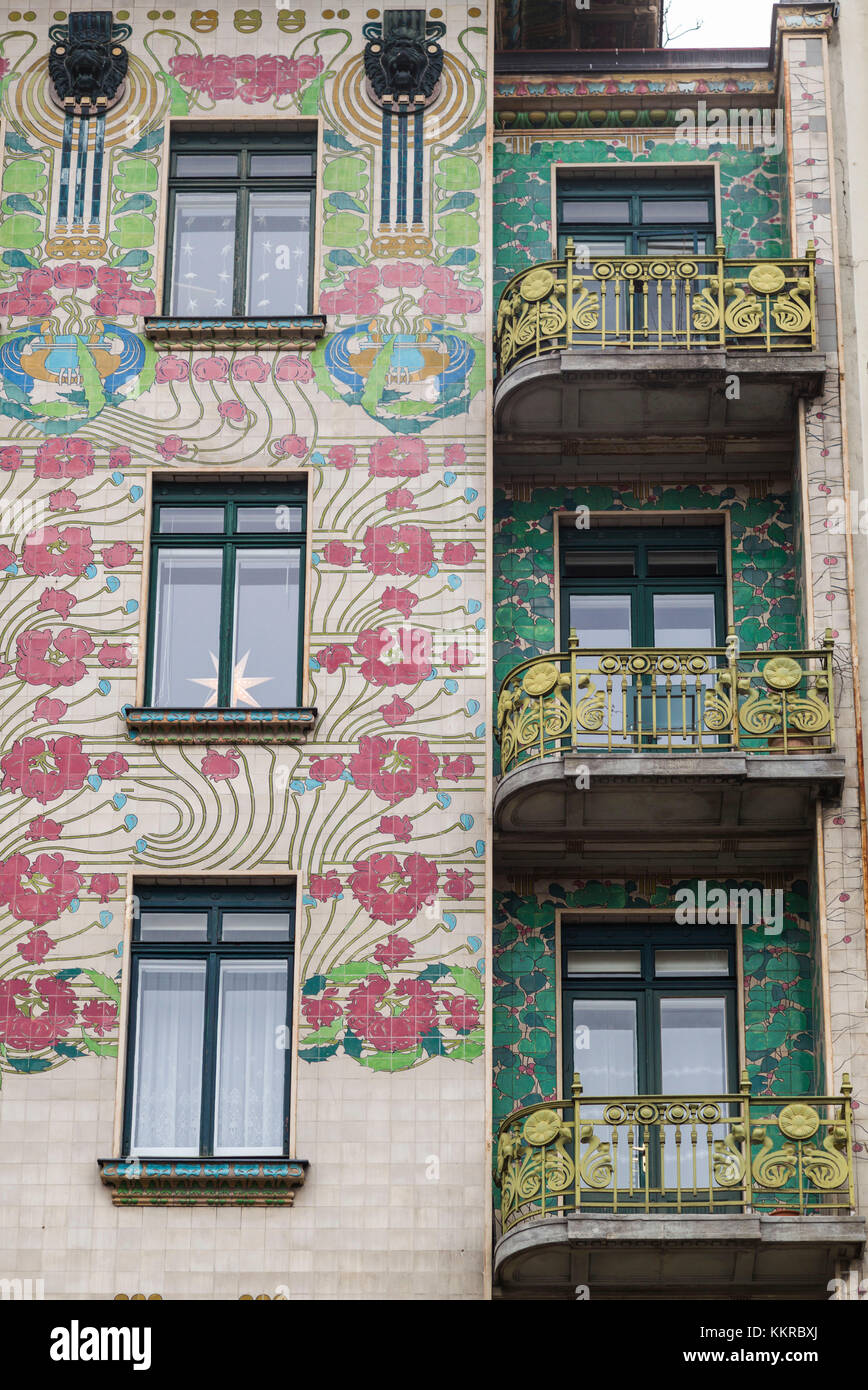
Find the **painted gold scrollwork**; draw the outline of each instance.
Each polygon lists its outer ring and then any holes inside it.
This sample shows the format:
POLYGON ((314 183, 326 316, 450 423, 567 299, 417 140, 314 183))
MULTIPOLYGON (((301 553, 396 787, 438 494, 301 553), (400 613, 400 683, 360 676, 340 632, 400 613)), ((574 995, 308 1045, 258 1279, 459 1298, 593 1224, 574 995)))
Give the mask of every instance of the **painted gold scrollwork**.
POLYGON ((731 300, 725 310, 724 317, 727 327, 736 335, 750 334, 757 331, 763 324, 763 310, 755 295, 747 295, 744 289, 734 285, 732 281, 725 281, 726 296, 731 300))
POLYGON ((705 286, 700 292, 693 297, 692 308, 693 328, 700 333, 707 333, 720 327, 720 307, 714 289, 710 286, 705 286))
POLYGON ((754 1179, 758 1186, 770 1190, 778 1190, 784 1187, 798 1170, 798 1156, 795 1144, 788 1142, 778 1149, 774 1149, 774 1142, 770 1134, 764 1133, 761 1150, 753 1159, 751 1167, 754 1179))
POLYGON ((614 1175, 614 1165, 610 1142, 601 1140, 591 1126, 590 1133, 586 1138, 583 1130, 582 1143, 587 1143, 587 1149, 578 1159, 578 1174, 582 1185, 598 1191, 606 1189, 611 1185, 614 1175))
POLYGON ((849 1168, 846 1155, 838 1150, 839 1141, 833 1130, 823 1141, 821 1148, 806 1146, 803 1151, 803 1169, 806 1176, 813 1185, 825 1191, 830 1191, 841 1187, 848 1182, 849 1168))
POLYGON ((722 1140, 714 1140, 712 1144, 712 1167, 715 1185, 725 1188, 735 1188, 744 1185, 747 1172, 747 1162, 746 1155, 738 1145, 736 1134, 732 1131, 722 1140))
POLYGON ((801 298, 801 293, 810 293, 810 282, 806 280, 799 280, 794 288, 776 298, 771 308, 771 314, 779 330, 786 333, 801 333, 810 326, 812 319, 811 306, 801 298))
POLYGON ((583 332, 589 332, 599 327, 600 302, 597 296, 593 294, 582 284, 573 292, 572 319, 574 326, 583 332))

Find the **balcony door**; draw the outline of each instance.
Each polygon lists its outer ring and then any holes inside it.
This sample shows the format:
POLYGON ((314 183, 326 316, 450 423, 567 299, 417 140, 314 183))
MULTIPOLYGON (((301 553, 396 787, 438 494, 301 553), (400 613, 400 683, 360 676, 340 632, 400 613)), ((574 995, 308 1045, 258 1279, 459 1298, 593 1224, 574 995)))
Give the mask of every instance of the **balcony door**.
POLYGON ((703 700, 714 679, 715 658, 710 656, 708 672, 661 674, 629 668, 621 655, 618 672, 607 674, 599 671, 600 657, 581 653, 601 649, 622 654, 634 648, 683 649, 705 652, 723 646, 725 621, 725 578, 722 527, 593 528, 590 532, 563 532, 561 550, 561 637, 564 650, 572 630, 579 639, 579 665, 588 683, 576 690, 578 700, 590 689, 602 706, 602 723, 588 744, 624 747, 693 747, 700 739, 713 743, 715 738, 702 732, 703 700))
MULTIPOLYGON (((665 933, 654 927, 564 928, 562 963, 565 1073, 568 1084, 574 1074, 581 1076, 582 1096, 621 1100, 636 1097, 718 1097, 734 1092, 736 1065, 735 1038, 735 961, 732 928, 696 929, 665 933)), ((710 1140, 725 1138, 726 1124, 683 1122, 679 1134, 677 1125, 652 1119, 646 1124, 611 1119, 613 1111, 590 1102, 581 1104, 581 1118, 593 1123, 597 1138, 611 1147, 619 1196, 644 1198, 647 1190, 665 1195, 685 1188, 700 1194, 711 1186, 710 1140)))

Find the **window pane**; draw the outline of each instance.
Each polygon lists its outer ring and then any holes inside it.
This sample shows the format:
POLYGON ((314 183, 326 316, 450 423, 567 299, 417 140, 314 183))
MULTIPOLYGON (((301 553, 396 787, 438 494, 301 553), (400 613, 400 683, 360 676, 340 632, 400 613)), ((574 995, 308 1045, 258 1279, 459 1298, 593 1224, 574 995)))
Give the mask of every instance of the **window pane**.
POLYGON ((655 594, 653 598, 654 632, 654 644, 659 647, 713 647, 716 643, 715 598, 713 594, 655 594))
POLYGON ((619 595, 590 594, 586 595, 571 595, 569 601, 569 627, 575 629, 579 639, 580 647, 596 648, 601 647, 627 647, 632 646, 631 599, 629 594, 619 595))
POLYGON ((567 575, 594 578, 610 578, 633 577, 635 573, 635 556, 632 550, 606 552, 586 551, 568 551, 565 555, 565 571, 567 575))
POLYGON ((288 962, 244 962, 221 963, 219 1002, 217 1074, 215 1105, 215 1154, 281 1154, 284 1148, 284 1086, 287 1049, 282 1031, 286 1026, 288 962))
POLYGON ((646 200, 642 201, 642 222, 647 223, 704 223, 710 220, 709 205, 706 200, 646 200))
POLYGON ((650 236, 642 239, 642 254, 659 256, 663 256, 704 254, 706 252, 705 239, 701 235, 698 239, 699 243, 697 247, 697 237, 692 233, 681 235, 674 234, 663 236, 650 236))
POLYGON ((158 515, 158 529, 161 534, 186 534, 223 533, 223 506, 172 506, 160 505, 158 515))
POLYGON ((634 1000, 581 999, 573 1001, 574 1071, 579 1072, 584 1092, 587 1096, 636 1095, 638 1082, 637 1039, 637 1006, 634 1000))
POLYGON ((573 975, 596 975, 605 976, 618 975, 641 976, 641 950, 609 950, 577 949, 568 951, 568 974, 573 975))
POLYGON ((217 704, 217 685, 221 591, 223 556, 220 550, 163 550, 159 551, 157 563, 152 694, 152 704, 158 707, 189 706, 199 708, 217 704))
POLYGON ((236 529, 238 533, 256 533, 260 534, 277 533, 297 533, 303 530, 303 507, 281 503, 238 506, 236 529))
POLYGON ((717 576, 720 568, 718 551, 713 550, 648 550, 648 573, 652 576, 675 577, 703 575, 717 576))
POLYGON ((199 1153, 206 964, 202 962, 142 961, 139 967, 136 1007, 136 1035, 132 1111, 131 1147, 133 1154, 187 1156, 199 1153))
POLYGON ((720 1094, 728 1091, 726 1004, 724 997, 713 998, 661 998, 660 1003, 662 1090, 663 1094, 720 1094))
POLYGON ((588 224, 595 223, 630 223, 630 200, 626 198, 614 200, 580 199, 565 201, 562 206, 562 221, 588 224))
POLYGON ((725 949, 655 949, 655 976, 729 976, 729 952, 725 949))
POLYGON ((236 194, 232 193, 179 192, 176 196, 173 248, 171 312, 177 315, 218 316, 232 312, 233 277, 236 234, 236 194))
POLYGON ((285 941, 290 939, 290 915, 286 913, 245 911, 234 912, 225 911, 222 915, 222 929, 221 936, 223 941, 285 941))
POLYGON ((221 177, 238 175, 238 154, 222 153, 196 153, 194 154, 180 154, 176 155, 175 173, 181 177, 221 177))
POLYGON ((313 171, 313 159, 311 154, 250 154, 250 176, 255 177, 271 177, 310 176, 313 171))
POLYGON ((140 918, 140 940, 145 941, 176 942, 197 942, 206 941, 208 937, 208 912, 142 910, 140 918))
POLYGON ((251 192, 250 197, 250 214, 247 277, 247 314, 268 316, 285 316, 308 313, 309 288, 310 195, 306 193, 265 193, 251 192))
POLYGON ((300 552, 296 550, 242 550, 237 552, 232 687, 230 702, 232 706, 262 707, 293 703, 297 700, 299 645, 300 552))

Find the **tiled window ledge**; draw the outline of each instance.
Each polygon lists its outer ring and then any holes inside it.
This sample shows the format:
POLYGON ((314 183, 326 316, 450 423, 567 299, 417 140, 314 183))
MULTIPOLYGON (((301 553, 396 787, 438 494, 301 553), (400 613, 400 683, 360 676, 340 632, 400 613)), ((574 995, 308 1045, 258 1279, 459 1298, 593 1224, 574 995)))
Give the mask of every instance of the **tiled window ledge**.
POLYGON ((276 1158, 240 1160, 228 1159, 99 1159, 98 1164, 102 1183, 111 1189, 112 1201, 115 1206, 138 1205, 169 1206, 214 1205, 292 1206, 296 1189, 304 1184, 308 1161, 276 1158))
POLYGON ((231 319, 200 319, 169 317, 149 318, 145 320, 144 332, 156 347, 166 349, 261 348, 282 348, 311 349, 326 333, 326 319, 324 314, 273 319, 255 318, 231 319))
POLYGON ((317 708, 307 707, 244 710, 187 708, 170 709, 152 708, 136 708, 127 706, 122 710, 130 737, 138 741, 185 743, 275 743, 300 738, 312 731, 317 717, 317 708))

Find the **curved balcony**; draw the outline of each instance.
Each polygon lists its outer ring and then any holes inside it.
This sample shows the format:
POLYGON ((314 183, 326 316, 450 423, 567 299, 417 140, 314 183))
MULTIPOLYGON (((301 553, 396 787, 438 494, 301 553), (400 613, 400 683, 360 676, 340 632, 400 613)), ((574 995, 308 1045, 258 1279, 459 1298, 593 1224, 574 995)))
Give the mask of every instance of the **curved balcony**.
POLYGON ((701 859, 727 842, 734 862, 775 867, 794 862, 811 827, 817 798, 840 796, 844 773, 843 758, 836 753, 833 684, 833 641, 829 632, 820 651, 740 652, 732 631, 725 647, 709 649, 582 648, 572 633, 567 651, 534 658, 513 669, 501 684, 496 718, 502 768, 494 799, 495 824, 504 848, 538 866, 559 864, 576 844, 602 861, 622 856, 629 845, 655 859, 686 841, 701 859))
POLYGON ((792 436, 795 399, 815 395, 823 388, 824 357, 817 353, 817 315, 814 248, 800 259, 762 260, 728 259, 720 242, 712 255, 594 258, 580 263, 570 242, 563 259, 539 264, 515 276, 505 287, 499 303, 495 339, 499 380, 495 395, 495 423, 503 450, 522 439, 569 440, 574 455, 607 437, 693 439, 700 452, 702 435, 726 438, 732 459, 769 461, 769 449, 784 462, 792 436))
POLYGON ((652 1291, 656 1297, 729 1295, 824 1297, 838 1259, 858 1257, 865 1244, 864 1222, 855 1216, 852 1121, 849 1077, 843 1076, 840 1097, 753 1097, 745 1072, 737 1094, 708 1096, 585 1097, 576 1075, 570 1099, 545 1102, 513 1112, 499 1127, 494 1178, 501 1192, 500 1225, 495 1252, 495 1276, 506 1295, 570 1297, 577 1283, 590 1285, 594 1298, 652 1291))

